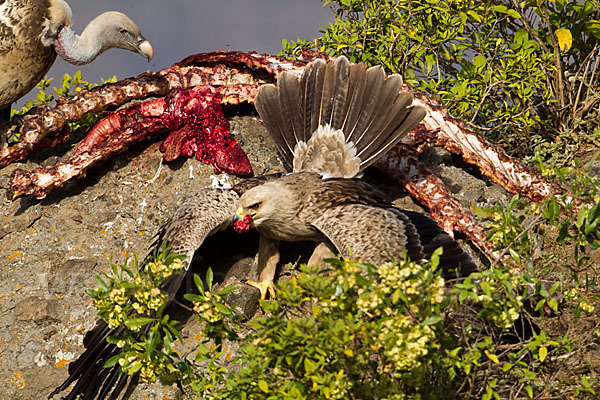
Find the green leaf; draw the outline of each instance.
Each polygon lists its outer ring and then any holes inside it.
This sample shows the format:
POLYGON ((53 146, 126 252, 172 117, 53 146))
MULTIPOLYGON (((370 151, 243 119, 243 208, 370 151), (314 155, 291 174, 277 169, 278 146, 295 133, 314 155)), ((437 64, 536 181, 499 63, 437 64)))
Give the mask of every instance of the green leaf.
POLYGON ((109 290, 107 285, 106 283, 100 276, 96 275, 95 278, 97 284, 100 289, 106 292, 109 290))
POLYGON ((547 347, 545 346, 541 346, 539 349, 539 358, 540 362, 544 362, 545 358, 546 359, 548 352, 547 347))
POLYGON ((206 276, 207 290, 210 291, 211 291, 213 282, 213 273, 211 268, 209 267, 207 271, 206 276))
POLYGON ((204 301, 204 298, 205 297, 194 294, 184 294, 184 298, 190 301, 195 302, 200 302, 204 301))
POLYGON ((214 303, 215 307, 223 314, 228 316, 233 315, 229 307, 221 303, 214 303))
POLYGON ((105 368, 109 368, 117 364, 119 360, 123 355, 120 353, 109 358, 105 363, 103 367, 105 368))
POLYGON ((479 23, 483 22, 481 16, 474 11, 470 10, 466 12, 472 19, 479 23))
POLYGON ((520 13, 513 9, 509 9, 507 12, 508 15, 516 19, 520 19, 521 17, 520 13))
POLYGON ((262 380, 258 380, 258 386, 264 393, 268 393, 269 392, 269 388, 267 383, 266 381, 261 379, 262 380))
POLYGON ((216 293, 217 295, 222 296, 226 295, 237 289, 237 285, 232 285, 222 289, 216 293))
MULTIPOLYGON (((529 40, 529 35, 527 31, 523 28, 520 28, 515 34, 513 39, 515 44, 521 45, 525 43, 525 42, 529 40)), ((540 152, 536 153, 536 161, 538 156, 539 158, 539 153, 540 152)))
POLYGON ((422 322, 423 325, 427 326, 436 324, 442 320, 443 320, 443 317, 440 315, 431 315, 422 322))
POLYGON ((473 65, 474 63, 475 67, 480 68, 484 67, 486 64, 486 59, 485 57, 481 55, 477 55, 477 56, 473 58, 473 65))
POLYGON ((490 351, 485 350, 484 352, 489 359, 493 362, 495 363, 499 363, 499 361, 498 357, 494 354, 489 352, 490 351))
POLYGON ((314 372, 317 368, 317 364, 308 358, 305 358, 304 361, 304 367, 306 371, 306 373, 310 374, 314 372))
POLYGON ((600 20, 589 20, 584 23, 584 27, 585 31, 589 33, 597 39, 600 39, 600 20))
POLYGON ((145 325, 155 321, 155 319, 153 318, 143 317, 139 317, 137 318, 129 319, 124 322, 125 326, 128 328, 141 327, 145 325))
POLYGON ((142 365, 141 361, 135 360, 126 368, 124 368, 127 372, 129 374, 133 374, 137 372, 141 369, 142 365))
POLYGON ((197 274, 194 274, 193 277, 194 282, 196 286, 200 293, 205 293, 204 288, 202 280, 197 274))

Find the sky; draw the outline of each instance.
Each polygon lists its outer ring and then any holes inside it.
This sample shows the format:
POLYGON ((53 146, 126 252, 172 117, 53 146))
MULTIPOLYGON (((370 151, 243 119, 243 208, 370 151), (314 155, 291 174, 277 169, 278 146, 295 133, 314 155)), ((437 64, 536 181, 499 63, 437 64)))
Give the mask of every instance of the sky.
MULTIPOLYGON (((192 54, 223 49, 262 52, 276 54, 281 48, 281 39, 292 40, 298 38, 311 39, 319 35, 319 30, 334 19, 333 13, 318 0, 110 0, 70 0, 69 4, 73 14, 73 29, 80 34, 90 20, 105 11, 120 11, 129 16, 140 28, 143 35, 153 44, 154 58, 150 63, 137 54, 119 49, 112 49, 101 55, 93 63, 83 66, 74 66, 57 57, 56 61, 46 77, 55 77, 54 84, 59 84, 64 73, 72 74, 80 68, 84 80, 95 82, 115 75, 120 79, 138 75, 148 70, 158 71, 192 54)), ((19 107, 25 102, 22 98, 15 106, 19 107)), ((31 92, 25 99, 31 98, 31 92)), ((38 93, 36 88, 32 93, 38 93)))

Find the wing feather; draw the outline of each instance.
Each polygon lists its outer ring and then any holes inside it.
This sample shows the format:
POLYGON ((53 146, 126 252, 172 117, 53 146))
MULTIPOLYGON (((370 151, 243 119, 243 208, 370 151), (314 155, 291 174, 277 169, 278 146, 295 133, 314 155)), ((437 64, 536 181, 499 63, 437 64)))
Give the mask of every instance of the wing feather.
MULTIPOLYGON (((171 248, 172 252, 185 255, 183 272, 170 276, 161 286, 162 289, 169 293, 169 300, 174 298, 186 274, 194 253, 202 244, 206 237, 231 224, 239 195, 233 190, 222 190, 207 188, 201 190, 184 201, 169 220, 160 230, 154 245, 159 247, 162 243, 171 248)), ((120 376, 120 369, 118 365, 108 369, 103 368, 104 363, 111 357, 121 351, 117 346, 106 341, 106 337, 121 334, 123 328, 112 329, 103 321, 98 321, 96 327, 86 334, 84 341, 85 351, 78 359, 69 365, 69 377, 49 396, 51 397, 68 388, 73 382, 78 381, 65 399, 74 399, 82 393, 84 399, 104 398, 97 395, 106 396, 120 376)), ((116 388, 112 390, 112 396, 117 396, 126 383, 119 380, 116 388)))
POLYGON ((443 247, 443 252, 440 258, 440 267, 444 272, 445 279, 454 278, 462 278, 467 276, 477 270, 477 266, 456 240, 450 237, 434 220, 427 216, 418 212, 403 210, 402 213, 408 217, 415 227, 420 237, 425 258, 429 259, 434 251, 439 247, 443 247))
POLYGON ((275 142, 282 156, 289 165, 292 165, 293 151, 295 144, 293 136, 290 138, 285 130, 279 103, 279 95, 277 87, 271 84, 262 85, 255 99, 255 106, 268 132, 275 142))
POLYGON ((311 222, 313 226, 321 231, 331 242, 340 254, 346 257, 353 257, 376 265, 391 260, 391 257, 402 257, 405 249, 411 259, 418 262, 424 258, 418 235, 414 227, 407 217, 392 208, 375 207, 362 204, 344 204, 327 209, 320 217, 311 222))

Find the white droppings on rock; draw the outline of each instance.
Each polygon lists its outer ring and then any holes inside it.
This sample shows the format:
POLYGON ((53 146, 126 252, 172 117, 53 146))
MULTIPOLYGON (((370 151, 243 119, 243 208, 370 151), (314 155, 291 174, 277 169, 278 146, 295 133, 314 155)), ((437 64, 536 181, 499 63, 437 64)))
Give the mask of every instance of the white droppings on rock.
POLYGON ((141 210, 141 214, 139 218, 137 219, 136 220, 137 224, 141 224, 142 222, 145 210, 148 204, 146 200, 146 198, 144 198, 140 204, 141 210))
POLYGON ((110 230, 115 223, 116 223, 119 218, 119 215, 117 215, 115 219, 112 221, 107 222, 103 224, 102 225, 105 231, 106 231, 110 230))
POLYGON ((161 172, 163 168, 163 162, 162 164, 163 159, 161 156, 159 166, 153 178, 148 181, 143 183, 144 188, 145 187, 154 182, 159 177, 161 172))
POLYGON ((47 365, 47 362, 43 353, 42 352, 38 352, 35 356, 34 358, 34 362, 37 366, 41 367, 47 365))
POLYGON ((189 166, 189 179, 194 179, 194 173, 193 175, 194 170, 193 168, 193 164, 190 163, 189 166))
POLYGON ((225 174, 224 174, 220 177, 213 175, 210 176, 211 182, 211 187, 215 189, 225 190, 226 189, 232 189, 232 184, 231 186, 229 175, 225 174))
POLYGON ((60 350, 56 353, 55 357, 55 361, 56 363, 60 363, 62 361, 72 361, 74 358, 75 354, 72 352, 60 350))

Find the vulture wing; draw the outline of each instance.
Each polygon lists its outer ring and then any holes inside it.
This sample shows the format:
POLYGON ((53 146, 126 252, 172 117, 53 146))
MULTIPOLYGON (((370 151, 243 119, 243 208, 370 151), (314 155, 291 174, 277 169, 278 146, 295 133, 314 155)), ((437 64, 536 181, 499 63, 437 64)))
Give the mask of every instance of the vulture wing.
POLYGON ((48 8, 50 4, 49 0, 31 1, 7 0, 0 3, 0 78, 0 110, 9 108, 12 103, 27 93, 44 77, 56 58, 56 54, 52 47, 44 45, 41 39, 48 24, 48 8))

